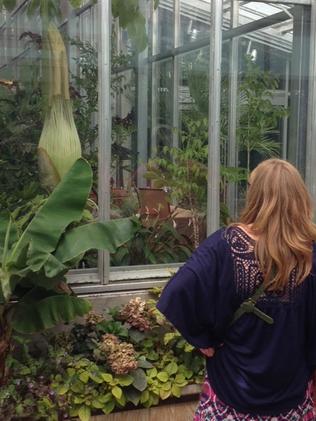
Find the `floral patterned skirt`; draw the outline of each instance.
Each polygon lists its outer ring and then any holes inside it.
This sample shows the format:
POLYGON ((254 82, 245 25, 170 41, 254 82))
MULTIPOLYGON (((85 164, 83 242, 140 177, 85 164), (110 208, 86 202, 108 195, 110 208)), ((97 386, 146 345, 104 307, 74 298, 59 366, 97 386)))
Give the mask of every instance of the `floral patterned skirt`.
POLYGON ((223 403, 216 395, 207 378, 206 379, 203 386, 199 404, 193 421, 271 421, 309 421, 316 420, 316 411, 314 407, 312 393, 312 382, 309 383, 304 402, 300 405, 286 413, 275 416, 258 416, 240 413, 231 407, 223 403))

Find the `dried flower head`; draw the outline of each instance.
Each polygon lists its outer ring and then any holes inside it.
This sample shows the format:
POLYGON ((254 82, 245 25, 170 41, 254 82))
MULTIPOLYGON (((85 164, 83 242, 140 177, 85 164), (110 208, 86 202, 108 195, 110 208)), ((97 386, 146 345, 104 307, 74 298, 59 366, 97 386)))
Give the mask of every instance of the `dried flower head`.
POLYGON ((95 325, 99 323, 104 320, 104 319, 103 315, 100 314, 93 311, 91 311, 85 316, 85 320, 87 324, 91 325, 95 325))
POLYGON ((106 354, 107 362, 111 368, 112 372, 118 375, 126 374, 133 370, 137 368, 138 364, 137 365, 136 354, 133 345, 125 342, 120 342, 118 338, 114 335, 110 334, 107 334, 102 337, 102 341, 99 347, 100 350, 106 354))
POLYGON ((141 300, 140 296, 132 299, 124 306, 119 315, 120 319, 125 321, 135 328, 141 331, 145 331, 151 329, 152 316, 151 312, 147 306, 145 301, 141 300))

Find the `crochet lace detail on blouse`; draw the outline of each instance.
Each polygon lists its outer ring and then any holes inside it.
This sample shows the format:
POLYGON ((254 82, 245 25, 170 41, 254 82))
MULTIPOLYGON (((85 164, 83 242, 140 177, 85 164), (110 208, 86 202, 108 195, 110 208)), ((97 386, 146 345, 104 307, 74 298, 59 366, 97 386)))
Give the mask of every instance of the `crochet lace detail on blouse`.
MULTIPOLYGON (((233 259, 234 269, 234 279, 238 296, 243 300, 254 294, 256 288, 263 282, 263 275, 256 259, 254 251, 255 241, 239 227, 231 227, 226 230, 224 235, 227 241, 230 246, 233 259)), ((266 292, 260 300, 277 301, 288 302, 292 302, 297 289, 295 286, 295 271, 293 270, 286 288, 281 292, 266 292)))

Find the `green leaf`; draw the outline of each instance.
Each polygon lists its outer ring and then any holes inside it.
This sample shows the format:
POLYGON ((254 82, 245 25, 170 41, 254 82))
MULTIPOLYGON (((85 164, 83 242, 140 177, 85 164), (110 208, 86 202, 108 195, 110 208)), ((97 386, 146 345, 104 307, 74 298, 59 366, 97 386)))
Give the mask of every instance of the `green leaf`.
POLYGON ((152 367, 154 368, 147 370, 147 374, 149 378, 155 378, 157 376, 158 372, 156 367, 152 367))
POLYGON ((90 302, 82 298, 60 294, 48 297, 41 300, 35 301, 20 302, 15 305, 13 314, 12 315, 12 325, 14 330, 20 333, 32 333, 51 328, 55 326, 59 323, 72 321, 77 316, 82 316, 88 312, 91 308, 90 302))
POLYGON ((121 398, 122 394, 122 389, 120 387, 116 386, 114 386, 111 391, 114 397, 119 400, 121 398))
MULTIPOLYGON (((132 329, 132 327, 129 331, 129 336, 132 341, 137 344, 143 341, 145 337, 145 335, 144 333, 139 331, 140 330, 132 329)), ((147 367, 142 367, 145 368, 147 367)))
POLYGON ((134 234, 136 226, 132 219, 126 219, 120 219, 104 222, 97 222, 84 225, 73 229, 64 236, 57 248, 55 255, 56 258, 63 263, 70 261, 80 255, 91 249, 105 249, 113 253, 117 248, 131 239, 134 234))
POLYGON ((71 385, 71 391, 77 394, 81 394, 85 392, 84 391, 85 387, 83 383, 79 381, 75 382, 75 383, 71 385))
POLYGON ((112 395, 111 393, 107 393, 104 395, 100 395, 98 396, 98 400, 103 403, 103 404, 108 402, 112 400, 112 395))
POLYGON ((69 385, 65 384, 63 385, 61 385, 57 390, 57 392, 59 395, 63 395, 67 393, 69 389, 69 385))
POLYGON ((161 389, 165 390, 166 391, 170 390, 172 385, 171 386, 171 382, 169 381, 167 382, 166 382, 161 385, 161 389))
POLYGON ((157 375, 157 377, 160 381, 164 382, 167 382, 169 378, 169 374, 165 371, 161 371, 163 372, 159 372, 157 375))
POLYGON ((126 402, 126 398, 124 394, 122 393, 121 397, 119 398, 120 399, 116 398, 116 402, 120 405, 119 406, 123 407, 125 406, 127 401, 126 402))
POLYGON ((104 404, 102 411, 106 414, 110 414, 113 410, 115 407, 115 402, 112 400, 104 404))
POLYGON ((178 365, 173 361, 174 362, 170 362, 165 368, 165 371, 170 375, 177 373, 178 369, 178 365))
POLYGON ((144 16, 139 13, 138 15, 134 17, 134 19, 127 24, 126 27, 128 34, 138 53, 142 51, 147 47, 148 41, 146 31, 146 22, 144 16))
POLYGON ((192 352, 195 348, 190 344, 186 343, 184 347, 184 352, 192 352))
POLYGON ((164 335, 164 340, 163 338, 164 345, 165 345, 169 344, 172 340, 178 337, 180 335, 177 333, 169 332, 164 335))
POLYGON ((105 382, 109 383, 113 381, 113 376, 109 373, 101 373, 101 377, 103 378, 105 382))
POLYGON ((139 404, 140 400, 141 392, 138 391, 133 388, 128 388, 125 390, 124 391, 127 401, 131 402, 136 406, 139 404))
POLYGON ((153 364, 152 364, 146 360, 145 356, 141 356, 138 360, 138 367, 141 368, 147 369, 152 368, 153 368, 153 364))
POLYGON ((178 385, 174 384, 173 383, 171 390, 172 395, 178 398, 182 397, 181 396, 181 389, 178 385))
POLYGON ((147 403, 150 397, 149 391, 148 390, 144 390, 142 394, 141 393, 140 402, 143 404, 147 403))
POLYGON ((177 374, 175 378, 175 382, 178 386, 183 387, 188 383, 188 382, 183 374, 177 374))
POLYGON ((91 413, 91 411, 89 407, 85 405, 83 406, 81 406, 78 412, 78 415, 81 421, 90 421, 91 413))
POLYGON ((43 253, 43 254, 38 251, 37 253, 31 254, 31 258, 27 260, 27 265, 30 270, 35 273, 40 271, 43 266, 45 274, 48 278, 54 278, 61 274, 65 274, 69 269, 64 265, 51 254, 43 253))
POLYGON ((163 400, 164 400, 170 397, 171 393, 171 390, 166 390, 160 389, 159 394, 160 398, 163 400))
POLYGON ((145 372, 142 369, 138 368, 138 369, 132 371, 130 374, 133 378, 133 385, 137 390, 141 391, 141 392, 145 390, 147 386, 147 380, 145 372))
POLYGON ((120 376, 117 376, 116 379, 117 379, 120 386, 128 386, 132 384, 134 380, 132 376, 128 375, 124 375, 120 376))
POLYGON ((97 399, 96 399, 92 401, 92 407, 98 409, 102 409, 104 405, 104 404, 97 399))
POLYGON ((100 374, 101 373, 95 372, 89 372, 89 376, 91 380, 98 384, 100 384, 104 382, 104 380, 100 374))
POLYGON ((87 382, 88 384, 89 378, 89 373, 87 371, 83 371, 85 372, 80 373, 79 378, 82 382, 86 384, 87 382))
MULTIPOLYGON (((75 221, 79 222, 81 218, 92 184, 92 171, 88 162, 81 158, 75 162, 73 166, 58 185, 34 217, 23 233, 13 250, 10 260, 11 265, 15 266, 26 244, 32 243, 32 253, 36 254, 39 251, 41 255, 48 254, 54 251, 61 237, 68 225, 75 221)), ((48 260, 43 257, 43 264, 48 260)))

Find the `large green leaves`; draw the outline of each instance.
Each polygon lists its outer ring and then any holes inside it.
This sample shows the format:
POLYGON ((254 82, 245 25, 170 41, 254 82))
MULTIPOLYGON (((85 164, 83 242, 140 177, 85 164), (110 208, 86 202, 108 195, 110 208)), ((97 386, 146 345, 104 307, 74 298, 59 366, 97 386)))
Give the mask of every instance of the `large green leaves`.
POLYGON ((29 251, 29 259, 35 254, 40 252, 42 256, 43 265, 48 257, 49 253, 54 251, 61 236, 69 224, 75 221, 80 221, 92 184, 92 171, 90 165, 81 157, 73 166, 49 197, 43 206, 37 213, 28 226, 19 240, 14 249, 11 258, 11 264, 15 266, 24 248, 27 244, 31 244, 29 251))
POLYGON ((148 42, 147 38, 146 29, 146 21, 144 15, 141 13, 138 0, 112 0, 112 14, 114 18, 119 18, 119 23, 122 28, 127 29, 129 37, 132 42, 135 49, 139 52, 143 51, 146 47, 148 42))
POLYGON ((82 316, 90 310, 91 304, 85 299, 67 295, 55 295, 42 298, 44 299, 22 301, 15 305, 14 311, 12 317, 12 326, 14 330, 20 333, 32 333, 51 328, 55 326, 59 323, 72 321, 77 316, 82 316))
POLYGON ((136 231, 136 223, 130 219, 118 219, 105 222, 97 222, 78 227, 73 229, 66 234, 60 243, 56 251, 55 256, 60 262, 65 263, 70 261, 90 249, 105 249, 113 253, 118 247, 131 239, 136 231))

